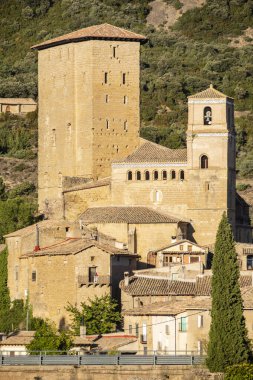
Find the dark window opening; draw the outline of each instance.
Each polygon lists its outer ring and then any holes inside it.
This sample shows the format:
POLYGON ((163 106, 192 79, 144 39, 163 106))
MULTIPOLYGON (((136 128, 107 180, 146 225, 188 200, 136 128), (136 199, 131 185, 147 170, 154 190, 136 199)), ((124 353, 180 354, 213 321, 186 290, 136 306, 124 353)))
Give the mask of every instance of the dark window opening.
POLYGON ((184 171, 180 171, 180 180, 184 180, 185 179, 184 175, 184 171))
POLYGON ((113 47, 113 56, 115 59, 116 55, 116 47, 113 47))
POLYGON ((173 169, 171 172, 171 179, 175 179, 176 177, 176 173, 173 169))
POLYGON ((89 267, 89 282, 94 283, 97 276, 96 269, 96 267, 89 267))
POLYGON ((145 174, 145 180, 150 180, 150 175, 149 171, 146 171, 145 174))
POLYGON ((36 276, 37 278, 36 274, 36 271, 32 271, 32 282, 36 282, 36 276))
POLYGON ((212 123, 212 111, 211 107, 205 107, 204 110, 204 125, 211 125, 212 123))
POLYGON ((162 171, 162 178, 163 180, 167 180, 167 171, 162 171))
POLYGON ((107 84, 108 82, 108 74, 106 71, 104 74, 104 83, 107 84))
POLYGON ((159 177, 158 172, 159 171, 154 171, 154 175, 153 176, 154 180, 158 180, 158 175, 159 177))
POLYGON ((126 83, 126 73, 123 73, 122 76, 122 84, 125 85, 126 83))
POLYGON ((253 255, 248 255, 247 258, 247 270, 252 270, 253 268, 253 255))
POLYGON ((132 171, 129 171, 128 174, 127 178, 128 180, 132 180, 132 171))
POLYGON ((200 161, 200 165, 201 169, 207 169, 208 167, 208 157, 206 155, 202 155, 200 161))
POLYGON ((141 173, 142 172, 138 171, 136 173, 136 180, 141 180, 141 173))

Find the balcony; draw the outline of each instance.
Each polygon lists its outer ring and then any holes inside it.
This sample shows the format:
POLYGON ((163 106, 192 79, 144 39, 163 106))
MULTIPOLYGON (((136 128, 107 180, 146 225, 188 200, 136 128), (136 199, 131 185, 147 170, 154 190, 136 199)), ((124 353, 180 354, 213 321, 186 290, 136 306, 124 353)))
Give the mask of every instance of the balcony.
POLYGON ((78 281, 78 285, 79 287, 84 286, 88 287, 91 286, 110 286, 111 284, 111 277, 109 276, 94 276, 93 278, 89 278, 89 276, 85 276, 79 275, 77 281, 78 281))

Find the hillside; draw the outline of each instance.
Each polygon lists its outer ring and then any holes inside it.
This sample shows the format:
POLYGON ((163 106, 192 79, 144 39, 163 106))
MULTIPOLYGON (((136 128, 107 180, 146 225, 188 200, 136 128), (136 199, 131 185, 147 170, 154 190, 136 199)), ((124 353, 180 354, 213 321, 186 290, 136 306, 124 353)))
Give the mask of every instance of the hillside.
MULTIPOLYGON (((185 130, 187 122, 187 96, 206 87, 211 83, 219 90, 235 98, 237 139, 237 165, 239 178, 253 178, 253 64, 252 60, 253 46, 253 0, 156 0, 152 2, 145 0, 1 0, 0 5, 0 97, 37 97, 37 53, 29 49, 33 44, 86 26, 106 22, 148 35, 149 42, 142 47, 141 76, 141 106, 142 136, 151 140, 169 147, 176 148, 185 146, 185 130)), ((0 122, 0 163, 1 173, 8 188, 12 188, 23 181, 34 182, 36 175, 36 118, 31 122, 18 119, 0 122)))

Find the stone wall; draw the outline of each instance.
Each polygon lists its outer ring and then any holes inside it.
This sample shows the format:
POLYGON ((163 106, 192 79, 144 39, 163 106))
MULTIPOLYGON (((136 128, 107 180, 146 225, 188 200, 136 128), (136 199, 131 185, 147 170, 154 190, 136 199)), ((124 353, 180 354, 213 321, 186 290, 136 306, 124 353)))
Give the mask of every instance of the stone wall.
POLYGON ((36 367, 32 366, 26 367, 18 366, 8 367, 0 367, 0 380, 24 380, 102 380, 100 379, 109 380, 183 380, 223 380, 223 374, 210 374, 205 368, 195 368, 187 366, 133 366, 121 367, 109 366, 105 367, 101 366, 97 367, 89 367, 55 366, 36 367))

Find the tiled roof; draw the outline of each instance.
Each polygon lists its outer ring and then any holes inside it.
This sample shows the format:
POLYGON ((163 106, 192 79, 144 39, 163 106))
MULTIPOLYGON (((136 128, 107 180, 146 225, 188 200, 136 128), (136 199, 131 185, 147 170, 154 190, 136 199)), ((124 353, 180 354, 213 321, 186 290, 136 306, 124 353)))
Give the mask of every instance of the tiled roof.
POLYGON ((34 252, 34 251, 26 253, 20 257, 25 257, 32 256, 34 257, 39 256, 52 255, 50 256, 59 255, 73 255, 85 250, 91 247, 96 247, 101 250, 113 255, 118 254, 116 255, 138 256, 138 255, 132 253, 127 250, 123 249, 116 248, 116 247, 109 244, 100 243, 97 241, 92 239, 88 239, 76 238, 78 239, 69 238, 64 241, 45 248, 42 248, 38 251, 34 252))
POLYGON ((124 159, 115 162, 122 163, 131 163, 156 162, 160 163, 161 162, 166 163, 170 162, 181 163, 187 163, 187 149, 170 149, 166 147, 159 145, 149 141, 147 141, 140 146, 136 151, 124 159))
POLYGON ((92 181, 82 184, 64 189, 63 191, 64 193, 69 192, 76 191, 93 188, 98 187, 106 186, 110 185, 111 181, 111 179, 109 178, 105 178, 97 181, 92 181))
POLYGON ((20 105, 36 105, 37 103, 31 98, 0 98, 0 104, 20 105))
POLYGON ((138 41, 142 43, 146 42, 147 38, 145 36, 120 28, 106 23, 99 25, 95 25, 72 32, 55 38, 33 46, 32 48, 38 50, 47 48, 51 46, 54 46, 67 43, 93 39, 100 39, 119 40, 138 41))
POLYGON ((2 346, 11 345, 26 345, 30 343, 33 339, 35 334, 35 331, 19 331, 19 332, 11 334, 4 340, 0 342, 1 347, 2 346))
POLYGON ((196 293, 196 285, 195 281, 189 281, 171 280, 173 281, 169 281, 168 288, 168 294, 173 295, 195 295, 196 293))
MULTIPOLYGON (((197 276, 196 281, 190 280, 173 280, 156 277, 141 276, 135 275, 129 278, 129 285, 126 287, 123 279, 120 283, 120 287, 124 292, 128 293, 132 296, 144 296, 167 295, 190 296, 211 296, 211 276, 202 276, 204 277, 197 276)), ((241 275, 240 280, 240 286, 242 289, 252 285, 252 280, 251 276, 245 275, 241 275)))
MULTIPOLYGON (((180 245, 184 243, 189 243, 187 244, 192 245, 196 247, 201 248, 199 249, 201 250, 197 252, 193 251, 188 252, 194 254, 198 253, 200 253, 204 254, 207 248, 199 245, 189 240, 185 239, 181 240, 178 240, 175 242, 162 247, 153 251, 154 252, 159 252, 165 250, 174 246, 180 245), (201 251, 202 248, 203 251, 201 251)), ((172 253, 172 251, 169 251, 169 253, 172 253)), ((184 253, 185 253, 185 251, 181 251, 184 253)), ((177 252, 179 251, 174 251, 177 252)))
POLYGON ((214 89, 212 85, 210 85, 210 87, 206 89, 205 90, 195 94, 188 97, 189 99, 198 98, 208 99, 211 98, 227 98, 227 96, 219 91, 215 89, 214 89))
POLYGON ((164 295, 168 295, 168 281, 169 280, 156 278, 140 277, 133 276, 129 278, 129 285, 127 286, 126 287, 123 279, 120 283, 120 288, 127 293, 131 294, 133 296, 144 296, 149 295, 153 296, 164 295))
POLYGON ((55 228, 60 227, 66 227, 70 225, 66 221, 52 220, 44 220, 40 222, 39 222, 36 224, 31 225, 16 231, 10 233, 6 235, 4 235, 5 239, 7 237, 16 237, 20 236, 20 237, 29 235, 36 232, 36 225, 38 225, 39 229, 42 230, 55 228))
POLYGON ((122 315, 176 315, 184 312, 189 309, 204 310, 211 310, 211 298, 205 297, 197 297, 195 298, 191 298, 191 300, 175 300, 150 304, 146 305, 142 307, 124 311, 122 315))
POLYGON ((89 208, 80 216, 80 220, 87 224, 96 223, 131 223, 135 224, 166 223, 176 223, 181 220, 168 215, 159 212, 149 208, 145 207, 130 207, 125 206, 119 207, 111 207, 101 207, 89 208))

